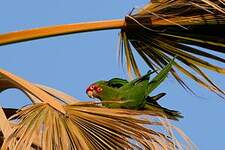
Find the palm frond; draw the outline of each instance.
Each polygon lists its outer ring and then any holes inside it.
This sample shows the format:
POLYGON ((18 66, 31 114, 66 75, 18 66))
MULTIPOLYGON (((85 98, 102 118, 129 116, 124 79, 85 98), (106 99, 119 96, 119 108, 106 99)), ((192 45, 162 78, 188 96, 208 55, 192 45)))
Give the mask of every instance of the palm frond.
MULTIPOLYGON (((142 111, 129 110, 123 109, 114 109, 104 108, 90 103, 86 104, 84 102, 65 106, 66 115, 59 112, 47 104, 42 103, 29 106, 18 112, 11 120, 17 120, 17 124, 13 129, 13 133, 7 138, 5 140, 1 149, 30 149, 33 142, 39 143, 41 148, 44 150, 53 149, 67 150, 68 149, 140 149, 156 149, 160 148, 165 149, 181 149, 182 147, 180 143, 176 141, 175 137, 168 129, 179 131, 165 121, 157 121, 137 118, 138 115, 143 115, 142 111), (156 131, 145 127, 146 125, 151 126, 158 126, 164 128, 168 132, 156 131), (38 141, 34 140, 38 139, 34 137, 39 137, 38 141)), ((193 144, 189 140, 185 139, 187 145, 193 148, 193 144)), ((187 138, 183 135, 184 138, 187 138)))
POLYGON ((222 1, 214 0, 175 0, 177 1, 169 0, 158 0, 148 4, 133 14, 126 16, 126 28, 123 28, 121 32, 122 36, 122 43, 126 56, 127 64, 131 64, 128 72, 132 71, 131 67, 133 68, 133 72, 138 75, 139 70, 137 66, 131 58, 133 57, 132 46, 134 48, 152 70, 161 69, 175 56, 177 56, 176 62, 173 69, 171 71, 172 74, 180 84, 188 90, 191 91, 187 84, 184 82, 176 71, 177 70, 184 74, 204 87, 214 92, 223 98, 225 97, 225 92, 218 87, 201 69, 204 68, 221 74, 225 74, 225 69, 217 65, 211 63, 209 60, 216 61, 223 64, 225 63, 224 57, 219 57, 225 54, 225 12, 224 10, 225 6, 222 1), (210 53, 210 51, 218 53, 219 55, 215 54, 210 53))
POLYGON ((22 149, 26 150, 31 149, 41 149, 45 150, 54 149, 111 149, 180 149, 184 148, 181 143, 194 148, 193 144, 189 140, 185 135, 165 120, 160 119, 156 121, 157 117, 164 118, 165 116, 152 111, 142 111, 123 109, 113 109, 102 107, 99 102, 83 102, 75 101, 73 105, 69 102, 76 98, 74 98, 62 92, 49 87, 31 83, 4 70, 0 70, 1 75, 0 80, 0 92, 12 88, 17 88, 23 91, 31 100, 33 104, 22 108, 16 112, 16 114, 10 117, 10 123, 5 115, 2 113, 7 123, 11 125, 10 133, 6 135, 6 128, 5 124, 0 125, 4 135, 4 141, 1 149, 22 149), (50 97, 56 102, 60 101, 64 103, 59 103, 64 110, 64 113, 52 106, 52 103, 39 98, 40 100, 36 101, 37 97, 36 96, 37 92, 36 88, 40 90, 50 97), (184 138, 183 142, 179 143, 173 133, 177 131, 184 138), (152 129, 152 127, 162 127, 158 130, 152 129))

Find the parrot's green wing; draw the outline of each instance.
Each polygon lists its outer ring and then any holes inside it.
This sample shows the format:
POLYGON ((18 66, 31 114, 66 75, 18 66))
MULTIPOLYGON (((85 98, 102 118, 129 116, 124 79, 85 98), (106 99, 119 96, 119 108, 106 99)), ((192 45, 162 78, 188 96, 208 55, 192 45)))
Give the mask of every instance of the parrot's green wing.
POLYGON ((174 62, 174 59, 172 60, 167 64, 165 68, 161 69, 163 70, 159 72, 153 79, 153 80, 150 81, 147 92, 146 94, 148 95, 150 93, 162 83, 167 76, 167 75, 171 69, 174 62))
POLYGON ((121 86, 121 90, 125 90, 130 89, 130 88, 135 86, 136 85, 141 83, 142 84, 144 82, 148 82, 150 78, 150 75, 156 72, 157 71, 148 71, 146 74, 140 77, 133 80, 126 84, 122 87, 121 86))
POLYGON ((148 81, 150 79, 150 75, 156 72, 157 71, 148 71, 146 74, 138 78, 133 80, 130 82, 129 83, 129 84, 134 85, 146 80, 148 81))
POLYGON ((128 83, 128 81, 124 79, 118 78, 114 78, 110 79, 108 82, 107 80, 107 85, 114 88, 119 88, 123 86, 128 83))

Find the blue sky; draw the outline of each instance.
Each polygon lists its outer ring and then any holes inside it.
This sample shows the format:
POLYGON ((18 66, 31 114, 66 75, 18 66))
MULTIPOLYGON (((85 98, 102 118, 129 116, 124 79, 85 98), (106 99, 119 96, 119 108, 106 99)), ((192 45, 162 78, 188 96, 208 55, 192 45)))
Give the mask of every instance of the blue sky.
MULTIPOLYGON (((1 56, 0 63, 0 67, 9 71, 30 81, 50 86, 63 91, 77 98, 84 100, 89 100, 85 94, 85 90, 88 85, 94 81, 101 79, 109 79, 113 77, 126 77, 126 74, 117 63, 117 47, 119 30, 112 30, 108 31, 102 31, 70 35, 39 40, 4 46, 0 47, 1 56)), ((45 26, 70 23, 122 18, 133 8, 143 6, 149 0, 115 0, 111 1, 101 0, 96 1, 80 0, 41 0, 37 1, 23 0, 17 1, 5 0, 0 2, 0 16, 1 20, 0 27, 0 33, 45 26)), ((185 118, 180 121, 174 123, 179 127, 187 134, 200 149, 208 150, 221 148, 225 146, 224 138, 225 132, 224 128, 225 122, 222 117, 225 113, 225 102, 214 94, 201 88, 193 82, 188 80, 190 86, 200 95, 205 98, 193 96, 181 89, 174 79, 170 77, 155 92, 163 91, 169 94, 160 102, 163 106, 181 111, 185 118)), ((18 107, 28 103, 28 99, 20 92, 15 90, 10 90, 0 95, 0 103, 6 107, 18 107)), ((224 76, 209 72, 209 75, 223 88, 225 87, 224 76)), ((139 63, 144 74, 147 70, 147 67, 140 61, 139 63)))

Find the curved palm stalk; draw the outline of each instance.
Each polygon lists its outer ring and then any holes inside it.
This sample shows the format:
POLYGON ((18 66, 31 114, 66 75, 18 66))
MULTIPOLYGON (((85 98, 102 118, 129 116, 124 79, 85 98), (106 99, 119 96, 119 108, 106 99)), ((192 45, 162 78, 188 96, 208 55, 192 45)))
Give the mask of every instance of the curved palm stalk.
POLYGON ((225 59, 216 55, 206 51, 214 51, 224 55, 225 51, 225 15, 224 6, 221 1, 215 0, 201 0, 203 1, 195 0, 178 0, 174 1, 170 0, 161 0, 148 4, 137 12, 126 17, 126 28, 121 30, 122 47, 120 51, 125 53, 128 72, 132 67, 135 74, 139 76, 139 70, 136 63, 133 59, 133 56, 131 47, 133 46, 150 68, 154 70, 163 68, 175 56, 177 56, 177 63, 171 71, 172 74, 181 85, 187 89, 191 90, 176 72, 175 68, 204 87, 214 92, 223 98, 225 98, 225 92, 212 82, 210 78, 200 69, 204 68, 221 74, 225 74, 225 69, 220 67, 220 66, 209 63, 208 60, 214 60, 224 64, 225 63, 225 59))
POLYGON ((13 74, 2 69, 0 69, 0 77, 4 78, 8 80, 14 85, 20 89, 29 93, 42 102, 47 103, 57 110, 61 112, 61 113, 65 113, 63 106, 57 101, 55 101, 55 99, 39 88, 33 85, 29 82, 13 74))
POLYGON ((5 45, 15 43, 32 40, 37 39, 50 37, 55 36, 70 34, 75 33, 87 32, 100 30, 113 29, 119 29, 123 27, 125 22, 124 23, 124 19, 118 19, 116 20, 101 21, 93 22, 80 23, 61 25, 53 26, 38 28, 28 30, 13 32, 12 33, 0 34, 0 46, 3 45, 5 45))
MULTIPOLYGON (((72 104, 79 101, 75 98, 62 92, 55 89, 51 88, 50 87, 39 84, 35 84, 33 85, 39 88, 55 98, 59 101, 64 103, 65 104, 72 104)), ((0 77, 0 92, 1 92, 8 89, 12 88, 16 88, 19 89, 27 95, 31 99, 33 103, 36 103, 41 102, 40 100, 28 92, 24 90, 20 87, 17 85, 13 83, 12 82, 12 81, 2 77, 0 77)), ((7 114, 9 113, 10 115, 11 111, 9 109, 7 114)), ((7 111, 7 110, 8 109, 4 110, 7 111)))

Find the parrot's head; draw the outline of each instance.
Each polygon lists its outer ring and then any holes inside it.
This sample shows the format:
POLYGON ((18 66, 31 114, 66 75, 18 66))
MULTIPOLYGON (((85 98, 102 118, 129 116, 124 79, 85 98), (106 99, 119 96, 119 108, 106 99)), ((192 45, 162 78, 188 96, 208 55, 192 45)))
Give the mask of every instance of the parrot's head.
POLYGON ((91 84, 86 90, 86 94, 91 98, 99 98, 100 99, 102 94, 104 94, 104 87, 105 89, 104 81, 98 81, 98 82, 91 84))

